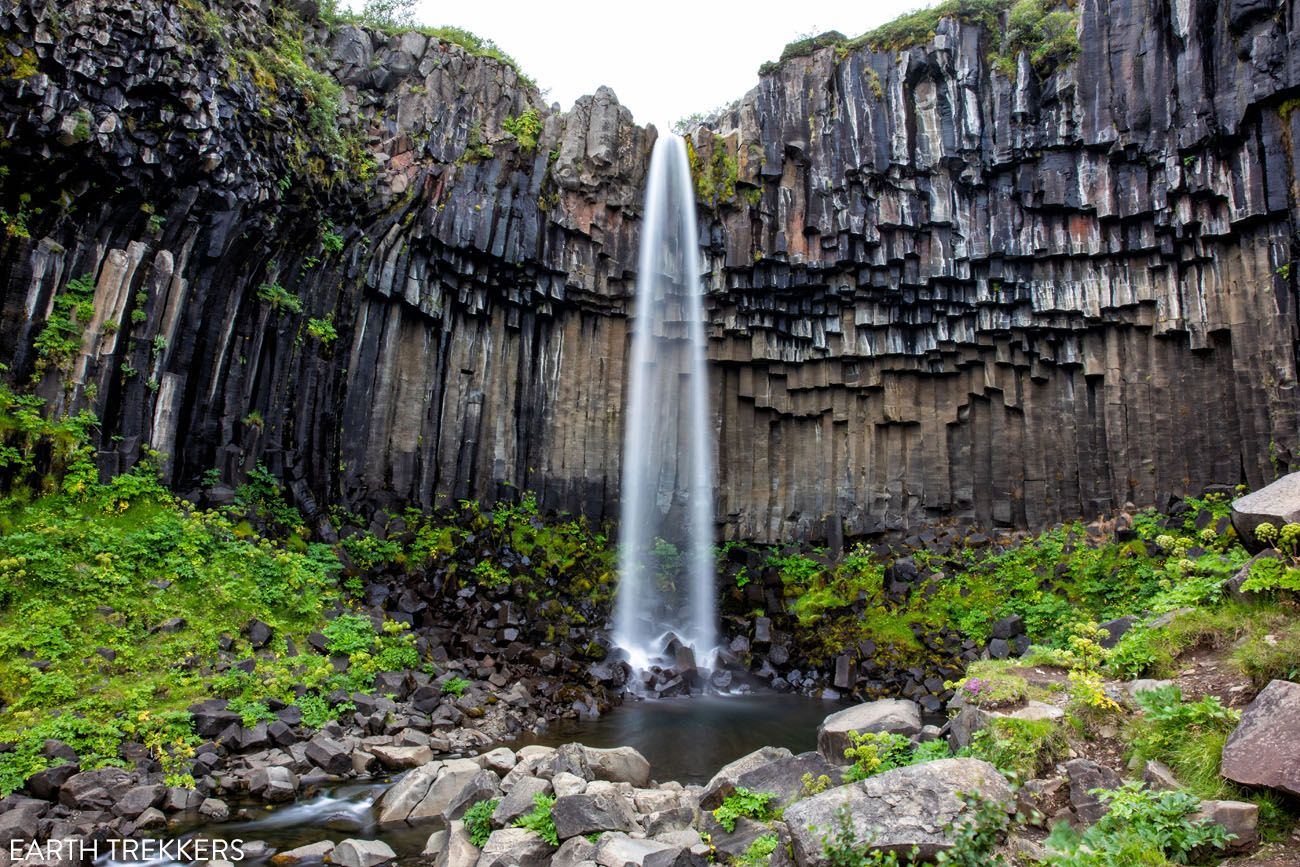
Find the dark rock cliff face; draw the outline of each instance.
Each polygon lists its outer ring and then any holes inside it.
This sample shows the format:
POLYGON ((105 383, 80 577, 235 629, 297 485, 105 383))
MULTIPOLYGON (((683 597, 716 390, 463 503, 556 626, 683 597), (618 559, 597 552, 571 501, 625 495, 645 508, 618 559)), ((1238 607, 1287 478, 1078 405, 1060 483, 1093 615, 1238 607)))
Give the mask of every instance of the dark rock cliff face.
MULTIPOLYGON (((1300 142, 1300 4, 1083 0, 1078 61, 1041 78, 1024 61, 1014 82, 988 68, 989 33, 946 20, 928 44, 898 53, 821 51, 780 65, 729 113, 692 136, 700 165, 724 166, 720 195, 700 212, 709 283, 721 535, 765 539, 866 533, 952 517, 988 524, 1035 525, 1225 483, 1260 483, 1298 459, 1296 276, 1300 142)), ((547 108, 510 68, 427 37, 303 26, 311 65, 339 83, 352 151, 318 150, 300 121, 316 106, 309 87, 248 60, 278 10, 249 2, 205 22, 185 5, 20 2, 1 11, 6 235, 0 248, 0 352, 16 381, 41 369, 40 390, 55 406, 97 410, 106 468, 129 464, 147 443, 168 455, 167 472, 183 491, 214 466, 230 481, 261 460, 282 476, 309 513, 333 502, 361 512, 536 490, 543 505, 609 517, 617 504, 625 355, 642 181, 655 131, 640 129, 607 89, 561 113, 547 108), (58 293, 84 273, 95 279, 95 315, 73 357, 58 365, 32 348, 58 293), (506 125, 531 108, 543 121, 536 149, 521 146, 506 125), (322 341, 308 321, 329 318, 339 337, 322 341)))

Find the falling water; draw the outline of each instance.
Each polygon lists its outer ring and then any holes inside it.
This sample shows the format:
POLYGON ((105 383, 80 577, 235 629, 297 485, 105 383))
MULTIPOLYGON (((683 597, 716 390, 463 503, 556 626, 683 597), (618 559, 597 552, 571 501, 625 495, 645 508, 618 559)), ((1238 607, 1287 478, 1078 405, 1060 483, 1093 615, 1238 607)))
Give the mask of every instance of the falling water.
POLYGON ((704 318, 694 197, 685 142, 675 135, 657 140, 650 165, 641 238, 625 428, 620 529, 620 575, 614 641, 628 652, 632 666, 643 669, 666 652, 672 636, 691 648, 698 663, 706 666, 717 647, 713 552, 713 477, 708 419, 704 318), (659 576, 654 551, 657 537, 684 542, 686 588, 675 586, 680 576, 659 576))

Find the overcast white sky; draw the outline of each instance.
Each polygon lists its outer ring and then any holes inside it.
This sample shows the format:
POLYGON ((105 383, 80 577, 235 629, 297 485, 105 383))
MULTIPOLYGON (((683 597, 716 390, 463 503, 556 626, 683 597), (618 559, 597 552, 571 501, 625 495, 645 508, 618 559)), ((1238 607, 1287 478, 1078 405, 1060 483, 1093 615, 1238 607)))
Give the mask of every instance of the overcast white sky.
POLYGON ((420 0, 416 18, 425 25, 457 25, 489 38, 518 60, 522 68, 566 111, 581 94, 592 93, 601 84, 609 85, 640 124, 651 122, 666 130, 681 116, 709 110, 739 98, 757 83, 757 69, 763 61, 777 58, 785 44, 806 33, 836 30, 853 37, 912 9, 931 4, 922 0, 802 0, 737 2, 662 0, 658 3, 579 0, 505 0, 460 0, 454 3, 420 0))

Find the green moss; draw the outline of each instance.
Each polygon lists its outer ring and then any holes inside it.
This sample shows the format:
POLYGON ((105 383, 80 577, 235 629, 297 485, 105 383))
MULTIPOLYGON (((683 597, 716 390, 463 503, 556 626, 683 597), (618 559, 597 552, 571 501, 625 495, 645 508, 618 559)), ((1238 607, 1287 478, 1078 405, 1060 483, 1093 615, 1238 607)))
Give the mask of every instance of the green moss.
POLYGON ((706 161, 702 161, 691 140, 687 139, 690 166, 698 201, 715 208, 723 203, 734 201, 736 197, 736 186, 738 178, 738 163, 735 157, 728 151, 725 138, 716 134, 712 137, 710 155, 706 161))
POLYGON ((39 59, 31 47, 24 45, 19 46, 19 50, 16 56, 9 51, 13 41, 5 36, 0 36, 0 78, 20 81, 30 78, 39 72, 39 59))

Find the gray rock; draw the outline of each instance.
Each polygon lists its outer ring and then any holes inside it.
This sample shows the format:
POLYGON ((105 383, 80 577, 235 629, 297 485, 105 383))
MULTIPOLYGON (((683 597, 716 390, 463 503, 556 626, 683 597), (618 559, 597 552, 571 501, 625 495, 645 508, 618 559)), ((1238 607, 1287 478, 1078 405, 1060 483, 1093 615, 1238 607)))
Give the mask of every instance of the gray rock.
POLYGON ((635 787, 644 787, 649 783, 651 771, 650 764, 641 753, 631 747, 624 746, 610 749, 602 749, 583 747, 584 755, 592 774, 591 779, 615 782, 625 782, 635 787))
POLYGON ((327 773, 334 775, 343 775, 352 770, 351 752, 340 742, 324 735, 316 735, 306 746, 306 758, 327 773))
POLYGON ((587 788, 587 781, 576 775, 562 770, 551 779, 557 797, 582 793, 587 788))
POLYGON ((929 858, 951 847, 952 841, 943 828, 959 815, 962 805, 957 793, 978 793, 1013 808, 1014 802, 1010 786, 991 764, 975 759, 955 757, 897 769, 803 799, 786 809, 783 817, 791 835, 796 862, 803 867, 815 867, 829 863, 821 846, 825 829, 835 827, 837 810, 847 807, 855 833, 860 840, 871 840, 870 848, 902 854, 917 846, 921 858, 929 858))
POLYGON ((633 815, 625 800, 613 790, 558 797, 551 811, 559 840, 600 831, 631 831, 636 827, 633 815))
POLYGON ((476 761, 484 768, 495 772, 501 777, 506 776, 516 765, 518 760, 514 751, 501 746, 477 757, 476 761))
POLYGON ((495 775, 481 769, 474 761, 465 759, 432 762, 409 772, 382 796, 378 804, 378 821, 381 825, 407 821, 414 822, 442 818, 452 804, 466 808, 473 802, 463 803, 466 789, 471 788, 476 791, 484 791, 486 781, 480 774, 486 774, 495 780, 495 775))
POLYGON ((35 797, 45 800, 57 800, 60 787, 69 779, 79 772, 79 767, 74 763, 57 765, 38 772, 28 777, 24 785, 27 791, 35 797))
POLYGON ((1294 795, 1300 795, 1300 684, 1274 679, 1242 712, 1241 722, 1228 738, 1223 750, 1221 772, 1225 778, 1244 785, 1269 787, 1294 795))
POLYGON ((1142 778, 1148 788, 1160 790, 1176 790, 1182 788, 1171 769, 1163 763, 1157 760, 1149 760, 1144 764, 1142 778))
POLYGON ((128 774, 118 768, 106 768, 98 770, 77 773, 64 782, 59 791, 59 801, 63 806, 84 810, 107 810, 112 806, 119 794, 129 787, 131 779, 128 774))
POLYGON ((1125 616, 1108 621, 1099 624, 1099 628, 1108 634, 1098 642, 1107 649, 1114 648, 1122 637, 1126 633, 1138 622, 1139 618, 1134 615, 1125 615, 1125 616))
POLYGON ((1070 793, 1070 803, 1080 821, 1085 825, 1092 825, 1106 813, 1108 807, 1092 791, 1096 789, 1117 789, 1121 784, 1121 778, 1112 770, 1087 759, 1079 758, 1064 763, 1061 767, 1066 774, 1070 793))
POLYGON ((500 801, 492 817, 493 825, 500 827, 508 826, 521 816, 532 811, 536 796, 548 794, 553 790, 551 782, 535 777, 525 777, 518 781, 500 801))
POLYGON ((1259 552, 1253 556, 1230 578, 1223 585, 1229 596, 1238 601, 1249 601, 1256 596, 1255 592, 1244 590, 1243 585, 1249 579, 1252 569, 1257 562, 1266 559, 1282 560, 1282 555, 1274 549, 1269 548, 1259 552))
POLYGON ((435 832, 427 841, 424 851, 425 856, 435 856, 434 867, 475 867, 480 856, 480 851, 470 840, 468 832, 461 820, 452 820, 445 829, 435 832))
POLYGON ((788 749, 764 747, 725 766, 709 781, 700 797, 700 809, 713 810, 738 787, 777 795, 773 805, 783 807, 797 800, 802 793, 804 775, 809 774, 815 779, 823 775, 830 777, 835 785, 840 781, 840 771, 818 753, 810 752, 795 756, 788 749))
POLYGON ((166 793, 166 787, 159 785, 144 785, 135 787, 129 790, 113 805, 112 812, 119 817, 134 818, 140 815, 147 809, 158 806, 162 801, 166 793))
POLYGON ((1300 522, 1300 473, 1290 473, 1259 489, 1232 502, 1232 523, 1242 543, 1254 554, 1268 546, 1259 540, 1254 532, 1262 523, 1270 523, 1279 529, 1286 524, 1300 522))
POLYGON ((218 822, 227 820, 230 815, 229 808, 225 802, 221 800, 213 798, 207 798, 200 805, 198 809, 199 813, 206 818, 218 822))
MULTIPOLYGON (((481 769, 452 792, 453 783, 448 783, 449 798, 441 814, 444 819, 459 819, 474 803, 500 797, 499 779, 493 771, 481 769)), ((430 791, 430 798, 439 796, 441 782, 435 782, 430 791)), ((412 816, 419 818, 421 808, 412 811, 412 816)))
POLYGON ((554 849, 534 831, 513 827, 493 831, 484 846, 478 862, 479 867, 548 867, 554 849))
POLYGON ((342 867, 373 867, 396 859, 396 854, 388 844, 382 841, 354 839, 350 838, 339 842, 330 854, 329 861, 342 867))
POLYGON ((384 768, 388 770, 401 770, 413 768, 429 763, 433 758, 433 752, 429 746, 406 746, 374 745, 369 748, 369 752, 373 754, 384 768))
POLYGON ((5 799, 7 808, 0 815, 0 841, 7 845, 19 842, 30 842, 35 840, 40 830, 41 819, 51 809, 49 802, 12 795, 5 799))
POLYGON ((296 795, 299 781, 297 776, 286 767, 273 766, 256 769, 249 779, 249 793, 269 803, 281 803, 293 800, 296 795))
POLYGON ((688 850, 683 847, 653 840, 643 839, 634 839, 622 833, 605 833, 597 840, 596 862, 603 867, 676 867, 680 864, 685 867, 684 856, 689 857, 688 850))
POLYGON ((818 729, 818 751, 832 765, 845 765, 844 750, 850 746, 849 732, 868 733, 886 732, 911 736, 919 732, 921 728, 920 706, 915 702, 903 699, 882 699, 851 707, 826 717, 818 729))
POLYGON ((585 862, 595 863, 597 852, 596 844, 583 837, 574 837, 563 842, 551 860, 551 867, 574 867, 585 862))

